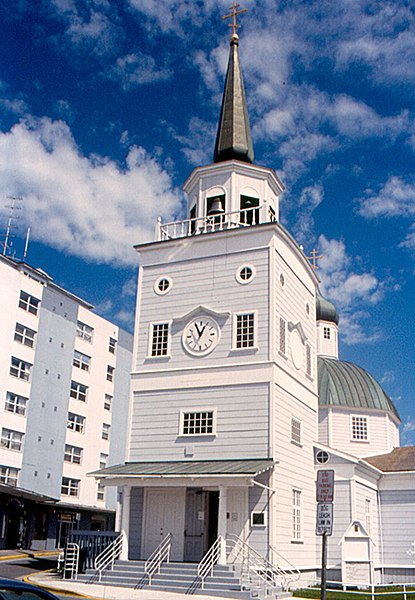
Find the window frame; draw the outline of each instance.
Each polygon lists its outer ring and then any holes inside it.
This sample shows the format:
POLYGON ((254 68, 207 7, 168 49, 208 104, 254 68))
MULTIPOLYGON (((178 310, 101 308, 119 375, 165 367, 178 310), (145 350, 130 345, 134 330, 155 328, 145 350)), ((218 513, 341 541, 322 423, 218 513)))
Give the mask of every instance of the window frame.
POLYGON ((64 455, 64 462, 73 464, 82 465, 83 452, 83 448, 69 444, 65 444, 64 455))
POLYGON ((351 442, 364 443, 370 443, 369 420, 367 416, 355 414, 351 414, 350 417, 350 438, 351 442), (363 429, 366 437, 360 437, 358 433, 362 431, 362 424, 364 423, 363 429))
POLYGON ((99 463, 99 469, 103 469, 106 468, 108 461, 109 456, 108 453, 106 453, 100 452, 99 463))
POLYGON ((171 327, 171 320, 167 321, 157 321, 149 323, 149 337, 148 350, 147 357, 153 359, 164 359, 170 357, 170 349, 171 337, 170 333, 171 327), (155 340, 156 329, 162 326, 166 327, 164 328, 163 338, 159 341, 155 340), (159 347, 159 345, 164 352, 155 352, 159 347))
POLYGON ((76 330, 76 336, 81 339, 88 343, 92 344, 93 343, 94 333, 94 328, 91 326, 79 320, 77 321, 76 330))
POLYGON ((115 367, 111 365, 107 365, 106 378, 106 380, 112 383, 114 382, 115 371, 115 367))
POLYGON ((331 328, 328 326, 323 326, 323 339, 327 340, 331 340, 331 328))
POLYGON ((109 442, 111 429, 111 424, 106 423, 102 423, 101 435, 101 439, 109 442))
POLYGON ((19 468, 9 466, 5 465, 0 465, 0 482, 13 487, 17 487, 20 470, 19 468))
MULTIPOLYGON (((232 350, 238 352, 242 351, 258 350, 257 340, 258 318, 258 311, 254 310, 248 310, 244 311, 240 311, 233 313, 232 350), (252 317, 253 322, 252 326, 248 323, 248 333, 250 341, 249 345, 237 345, 241 342, 238 338, 240 334, 240 328, 242 325, 239 319, 245 317, 252 317)), ((244 335, 243 330, 241 335, 244 335)))
POLYGON ((246 263, 240 266, 235 273, 235 278, 238 283, 242 285, 247 285, 251 283, 254 279, 256 274, 256 270, 254 266, 254 265, 246 263), (242 276, 242 272, 248 269, 251 271, 251 275, 246 279, 242 276))
MULTIPOLYGON (((187 438, 200 437, 211 437, 217 435, 217 410, 214 406, 214 408, 202 408, 195 410, 194 408, 188 409, 183 409, 180 411, 179 422, 179 436, 187 438), (206 419, 211 419, 212 425, 212 431, 207 432, 203 432, 185 433, 186 421, 186 415, 206 415, 206 419), (211 417, 207 416, 211 413, 211 417)), ((198 427, 202 428, 201 423, 198 427)))
POLYGON ((313 379, 313 369, 312 348, 310 343, 306 342, 305 345, 305 349, 306 359, 305 363, 306 371, 306 375, 311 379, 313 379))
POLYGON ((86 417, 82 415, 68 411, 67 424, 67 429, 76 433, 85 434, 85 429, 86 417), (72 423, 73 427, 69 425, 72 423), (71 419, 72 416, 75 419, 71 419))
POLYGON ((12 376, 25 381, 30 382, 31 367, 34 365, 24 360, 13 356, 12 355, 9 373, 12 376))
POLYGON ((61 483, 61 489, 60 494, 64 496, 79 497, 80 488, 81 480, 79 479, 68 477, 63 476, 61 483), (65 492, 64 489, 68 489, 65 492))
POLYGON ((36 316, 38 315, 39 307, 41 300, 23 290, 20 290, 19 300, 18 303, 18 307, 22 309, 27 312, 36 316), (22 297, 26 295, 26 298, 22 297))
POLYGON ((22 452, 23 445, 24 439, 24 432, 22 432, 8 428, 9 427, 2 427, 1 433, 0 446, 1 448, 17 452, 22 452))
POLYGON ((279 317, 278 338, 278 350, 280 355, 286 358, 288 357, 287 352, 287 345, 288 347, 287 340, 287 319, 286 319, 280 315, 279 317), (283 336, 281 335, 283 330, 283 336))
POLYGON ((108 349, 109 353, 115 355, 116 353, 116 349, 118 340, 116 338, 110 337, 109 336, 108 349))
POLYGON ((89 372, 90 371, 91 363, 91 357, 83 353, 78 350, 74 349, 73 364, 73 366, 85 372, 89 372))
POLYGON ((99 482, 97 482, 97 501, 104 501, 105 499, 105 486, 99 482))
POLYGON ((104 401, 103 406, 104 410, 111 411, 112 406, 113 396, 109 394, 105 394, 104 397, 104 401))
POLYGON ((290 440, 292 444, 299 446, 303 446, 303 442, 302 440, 303 436, 303 432, 302 421, 296 417, 292 416, 291 419, 290 436, 290 440))
POLYGON ((292 543, 302 543, 303 539, 302 538, 302 490, 298 488, 292 488, 292 543))
POLYGON ((171 291, 173 285, 173 281, 171 277, 166 275, 161 275, 161 276, 157 278, 154 284, 153 288, 155 293, 160 296, 164 296, 165 295, 171 291), (163 289, 160 288, 160 284, 164 281, 168 282, 167 283, 167 287, 163 289))
POLYGON ((36 331, 23 324, 16 322, 15 326, 14 337, 14 341, 15 341, 25 346, 30 348, 34 348, 36 331), (20 328, 20 331, 17 329, 20 328))
POLYGON ((74 380, 71 380, 70 391, 70 398, 79 401, 86 403, 88 398, 89 387, 84 384, 78 382, 74 380))
POLYGON ((4 406, 4 410, 13 414, 24 416, 26 415, 27 405, 29 399, 13 392, 7 391, 6 396, 5 404, 4 406), (25 401, 22 403, 23 409, 19 411, 18 408, 20 404, 19 400, 25 401), (12 407, 13 409, 12 411, 8 406, 12 407), (17 403, 16 401, 17 398, 17 403))

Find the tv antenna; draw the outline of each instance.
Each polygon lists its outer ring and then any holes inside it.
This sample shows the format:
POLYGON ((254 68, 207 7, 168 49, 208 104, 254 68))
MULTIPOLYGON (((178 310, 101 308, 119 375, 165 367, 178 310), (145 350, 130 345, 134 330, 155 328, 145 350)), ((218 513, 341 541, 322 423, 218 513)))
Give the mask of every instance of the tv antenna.
MULTIPOLYGON (((4 239, 1 243, 3 250, 2 252, 3 256, 12 255, 13 240, 16 236, 15 232, 17 228, 15 222, 19 217, 16 212, 22 208, 20 205, 24 198, 17 196, 8 196, 7 199, 9 203, 5 205, 5 209, 9 209, 9 214, 7 222, 5 234, 3 234, 4 239)), ((25 247, 25 252, 27 249, 25 247)))

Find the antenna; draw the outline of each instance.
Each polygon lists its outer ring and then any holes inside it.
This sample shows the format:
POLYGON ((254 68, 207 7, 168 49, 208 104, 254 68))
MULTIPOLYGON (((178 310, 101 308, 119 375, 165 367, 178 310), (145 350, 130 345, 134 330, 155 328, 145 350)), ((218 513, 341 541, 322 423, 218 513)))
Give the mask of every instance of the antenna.
POLYGON ((7 199, 11 202, 4 207, 9 209, 9 216, 7 222, 6 231, 4 235, 4 241, 1 243, 3 247, 3 256, 6 256, 7 254, 11 255, 12 243, 11 239, 16 237, 14 232, 12 231, 17 229, 17 225, 13 222, 19 218, 15 211, 21 210, 22 207, 17 204, 18 202, 22 203, 23 199, 22 197, 14 196, 8 196, 7 199))
POLYGON ((27 229, 25 244, 23 257, 23 261, 25 261, 27 254, 29 241, 30 233, 31 228, 29 226, 27 229))

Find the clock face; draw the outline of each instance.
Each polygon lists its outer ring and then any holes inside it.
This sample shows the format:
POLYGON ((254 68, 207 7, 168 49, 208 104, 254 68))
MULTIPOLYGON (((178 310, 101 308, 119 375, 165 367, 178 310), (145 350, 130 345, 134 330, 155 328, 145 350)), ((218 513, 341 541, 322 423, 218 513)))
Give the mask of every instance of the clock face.
POLYGON ((184 329, 182 339, 184 347, 187 352, 195 356, 204 356, 211 352, 216 346, 219 340, 220 334, 220 330, 218 325, 213 319, 206 317, 199 317, 189 322, 184 329))

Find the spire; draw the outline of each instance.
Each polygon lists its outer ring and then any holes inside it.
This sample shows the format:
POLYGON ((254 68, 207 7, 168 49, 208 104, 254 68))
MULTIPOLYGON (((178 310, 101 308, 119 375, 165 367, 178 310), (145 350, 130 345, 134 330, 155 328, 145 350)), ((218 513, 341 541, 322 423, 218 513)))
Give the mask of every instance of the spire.
POLYGON ((247 9, 237 10, 239 5, 234 2, 230 10, 234 11, 222 18, 233 17, 233 23, 228 25, 234 29, 231 37, 229 58, 223 97, 214 153, 214 163, 235 159, 250 163, 254 161, 254 154, 251 136, 243 81, 238 52, 239 40, 236 30, 240 26, 236 24, 236 16, 247 9))

